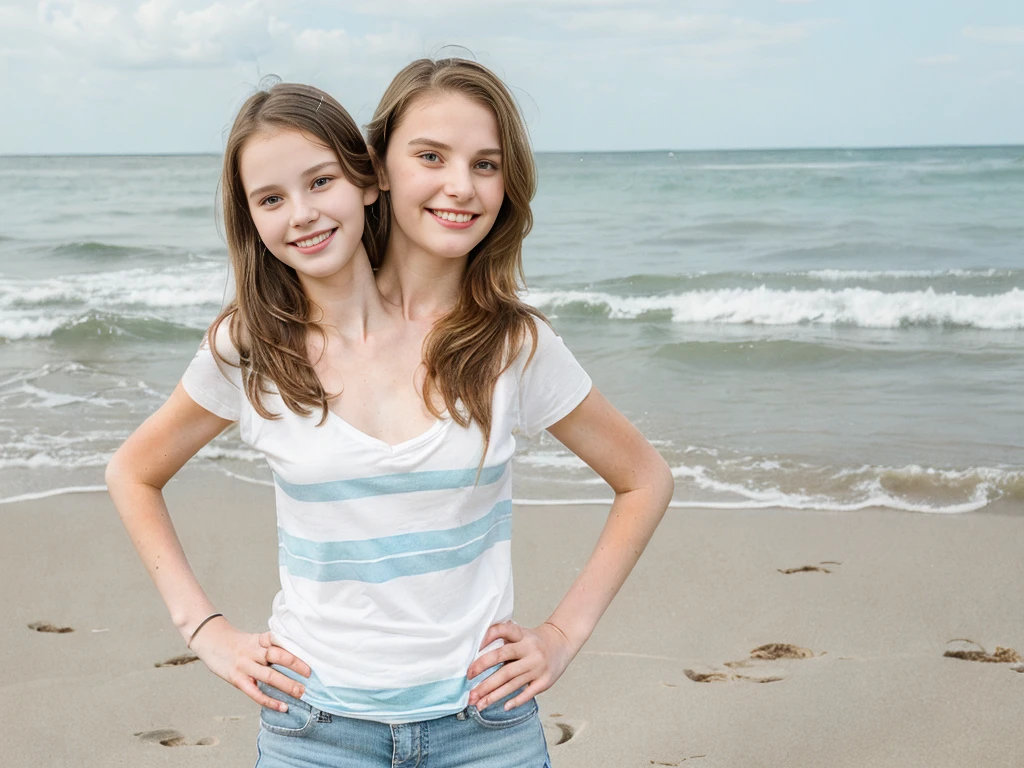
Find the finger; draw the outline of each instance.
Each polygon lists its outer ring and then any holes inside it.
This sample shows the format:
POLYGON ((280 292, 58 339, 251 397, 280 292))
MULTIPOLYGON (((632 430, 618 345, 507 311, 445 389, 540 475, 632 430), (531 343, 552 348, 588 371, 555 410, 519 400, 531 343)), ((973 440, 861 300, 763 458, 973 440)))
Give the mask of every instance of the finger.
POLYGON ((271 634, 269 631, 259 634, 258 641, 260 646, 266 649, 270 649, 273 645, 271 634))
POLYGON ((488 629, 480 646, 480 650, 499 639, 503 639, 507 642, 517 642, 521 640, 524 635, 523 628, 519 625, 509 621, 491 625, 488 629))
POLYGON ((536 679, 529 683, 526 689, 514 698, 505 704, 505 710, 507 711, 527 703, 537 695, 550 687, 549 683, 541 679, 536 679))
POLYGON ((305 686, 289 677, 273 669, 265 668, 270 673, 262 680, 267 684, 294 698, 301 698, 305 690, 305 686))
POLYGON ((476 705, 477 702, 497 687, 503 684, 523 670, 516 670, 517 664, 507 664, 489 676, 474 687, 470 692, 469 701, 470 705, 476 705))
POLYGON ((311 676, 311 669, 306 664, 289 652, 279 646, 273 646, 268 650, 267 657, 268 664, 272 664, 285 667, 294 671, 301 676, 307 678, 311 676))
POLYGON ((304 694, 305 688, 302 684, 275 670, 254 662, 250 667, 248 673, 251 678, 275 689, 284 694, 298 699, 304 694))
MULTIPOLYGON (((483 710, 492 704, 514 693, 530 682, 530 674, 527 672, 513 678, 480 700, 476 706, 478 710, 483 710)), ((506 705, 506 709, 512 708, 506 705)))
POLYGON ((253 678, 243 677, 243 679, 235 683, 235 686, 261 706, 284 713, 288 711, 288 705, 263 693, 258 687, 253 678))
POLYGON ((521 658, 520 649, 514 644, 506 644, 478 658, 471 664, 467 674, 468 679, 472 679, 487 670, 499 664, 510 662, 521 658))

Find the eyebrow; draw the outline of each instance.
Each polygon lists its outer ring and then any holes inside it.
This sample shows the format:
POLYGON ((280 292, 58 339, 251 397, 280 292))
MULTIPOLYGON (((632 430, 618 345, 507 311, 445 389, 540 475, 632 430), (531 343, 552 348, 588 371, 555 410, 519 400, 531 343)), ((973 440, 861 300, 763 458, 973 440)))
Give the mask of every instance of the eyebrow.
MULTIPOLYGON (((318 173, 328 166, 340 165, 337 161, 331 160, 315 165, 305 170, 301 175, 307 177, 318 173)), ((271 184, 252 190, 248 195, 249 198, 257 197, 267 192, 277 188, 277 184, 271 184)))
MULTIPOLYGON (((442 142, 426 138, 415 138, 409 142, 409 146, 417 145, 421 145, 444 151, 452 151, 452 147, 442 142)), ((501 156, 502 154, 500 149, 490 148, 492 149, 484 149, 477 152, 478 155, 501 156)))

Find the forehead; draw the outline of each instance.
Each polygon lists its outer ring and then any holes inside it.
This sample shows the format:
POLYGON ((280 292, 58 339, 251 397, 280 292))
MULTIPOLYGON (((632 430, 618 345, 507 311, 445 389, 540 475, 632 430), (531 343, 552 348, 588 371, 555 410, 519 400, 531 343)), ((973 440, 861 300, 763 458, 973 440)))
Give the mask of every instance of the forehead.
POLYGON ((454 147, 470 144, 485 144, 489 147, 500 147, 499 129, 496 117, 492 109, 461 94, 443 93, 417 97, 407 107, 393 135, 393 143, 404 144, 415 138, 427 138, 443 142, 454 147))
POLYGON ((310 167, 337 159, 333 150, 325 146, 315 137, 302 131, 291 129, 258 131, 244 143, 239 156, 239 170, 244 187, 248 188, 286 181, 290 175, 300 175, 310 167))

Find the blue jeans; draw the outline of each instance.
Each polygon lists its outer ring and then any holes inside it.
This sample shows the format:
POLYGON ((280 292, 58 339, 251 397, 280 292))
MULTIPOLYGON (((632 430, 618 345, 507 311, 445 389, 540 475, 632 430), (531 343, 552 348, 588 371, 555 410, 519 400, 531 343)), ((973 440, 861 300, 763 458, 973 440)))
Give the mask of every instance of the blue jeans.
POLYGON ((265 693, 288 704, 288 713, 263 708, 257 745, 259 756, 255 768, 551 768, 537 706, 534 700, 508 712, 502 707, 507 699, 496 702, 481 712, 471 706, 455 715, 414 723, 395 725, 343 717, 325 713, 280 691, 261 685, 265 693))

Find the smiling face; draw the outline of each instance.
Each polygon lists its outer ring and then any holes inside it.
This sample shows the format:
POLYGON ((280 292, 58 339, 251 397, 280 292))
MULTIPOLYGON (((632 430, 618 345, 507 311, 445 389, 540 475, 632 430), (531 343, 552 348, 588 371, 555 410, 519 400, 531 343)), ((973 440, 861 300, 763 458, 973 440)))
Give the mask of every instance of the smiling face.
POLYGON ((286 129, 279 131, 254 134, 245 144, 239 157, 239 170, 250 214, 262 241, 276 258, 295 269, 301 279, 326 280, 337 274, 347 267, 361 246, 364 222, 364 207, 377 198, 377 187, 359 188, 347 179, 335 153, 304 132, 286 129))
POLYGON ((443 94, 419 97, 409 105, 390 138, 384 162, 384 177, 381 188, 390 191, 392 218, 390 249, 402 249, 447 259, 464 258, 484 239, 493 226, 505 196, 501 147, 497 121, 491 109, 460 94, 443 94))

